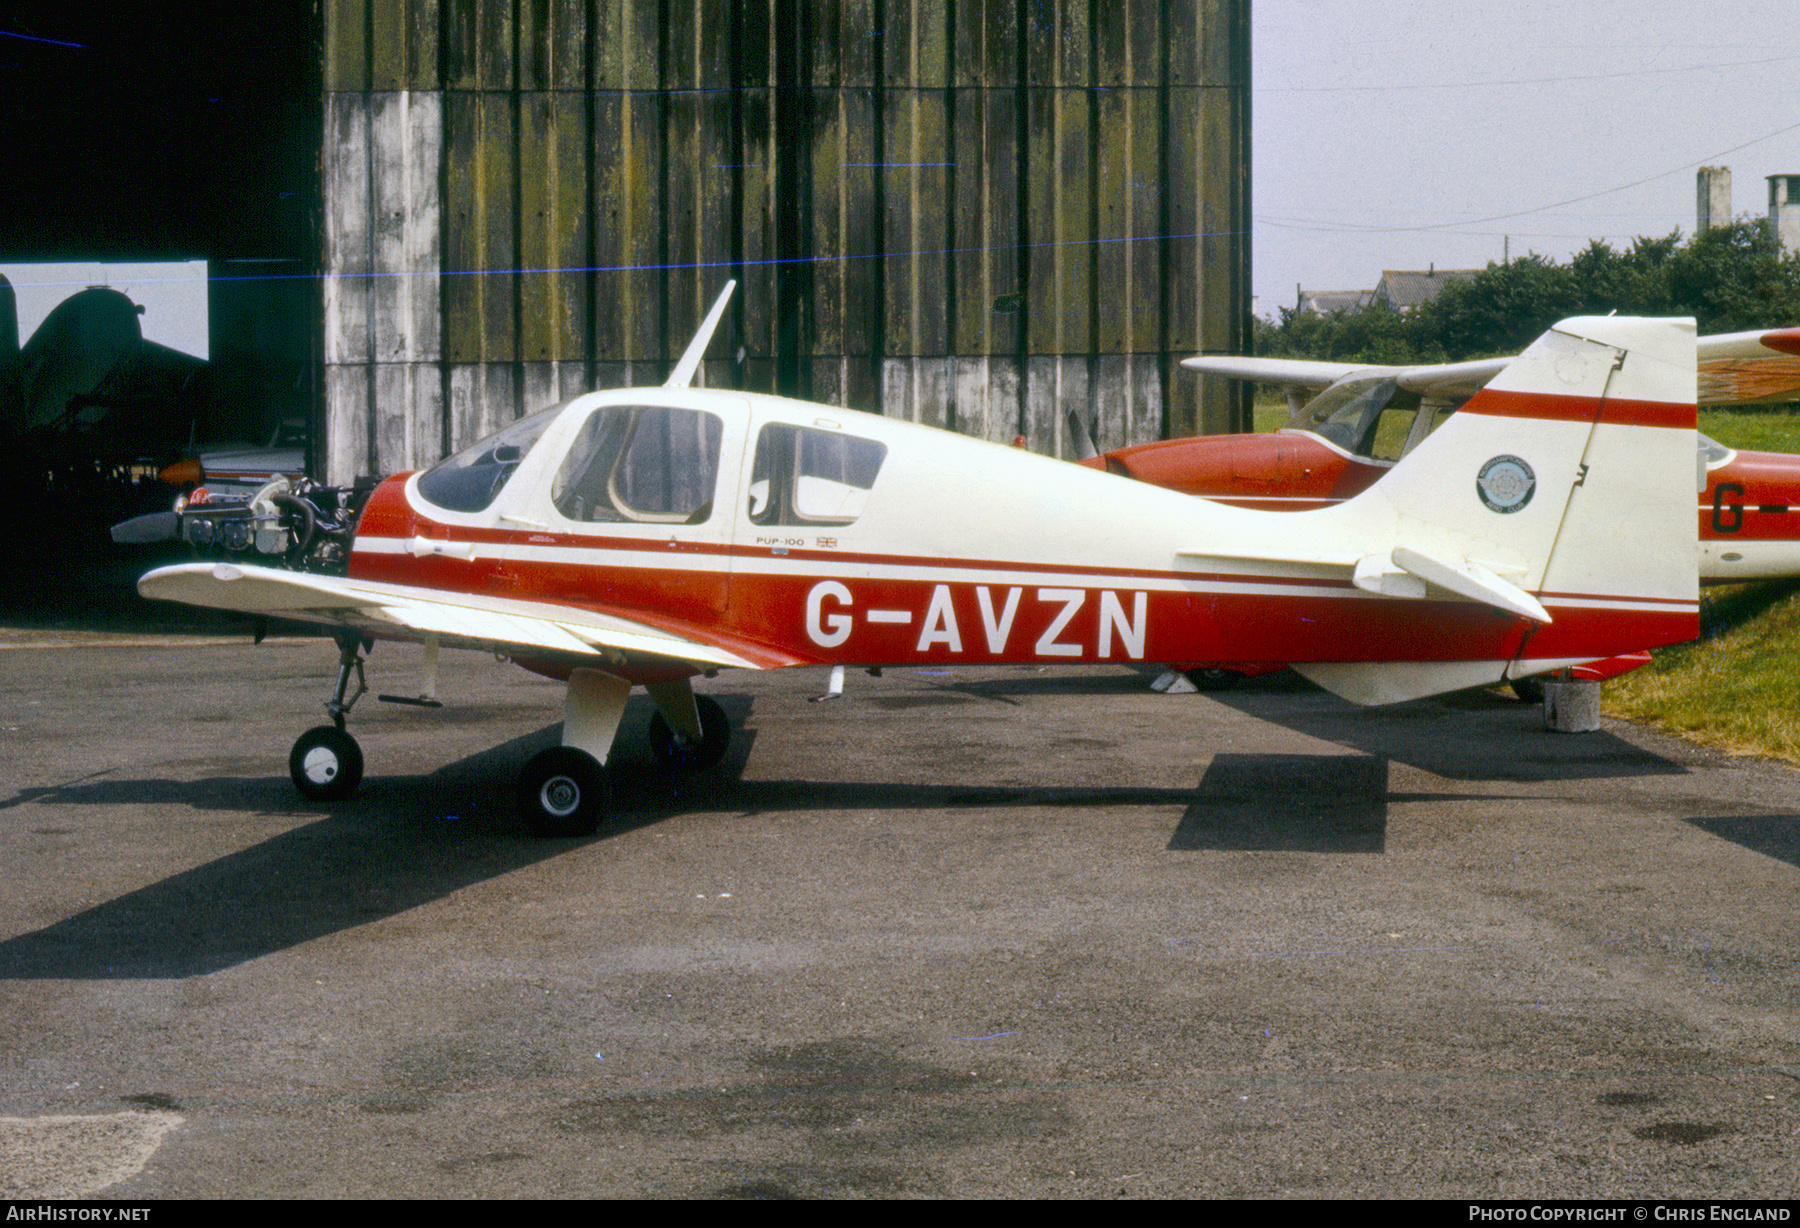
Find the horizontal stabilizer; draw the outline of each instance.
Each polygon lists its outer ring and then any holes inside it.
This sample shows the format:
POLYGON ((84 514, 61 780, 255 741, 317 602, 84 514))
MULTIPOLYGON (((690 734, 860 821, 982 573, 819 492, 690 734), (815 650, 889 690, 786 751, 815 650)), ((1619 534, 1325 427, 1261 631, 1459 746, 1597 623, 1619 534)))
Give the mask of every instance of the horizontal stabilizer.
POLYGON ((1395 565, 1389 552, 1366 555, 1357 562, 1352 579, 1353 583, 1358 589, 1379 595, 1411 599, 1423 599, 1427 594, 1427 586, 1424 580, 1395 565))
POLYGON ((1539 601, 1523 590, 1474 562, 1450 563, 1400 545, 1392 551, 1392 559, 1397 566, 1428 583, 1541 624, 1549 624, 1553 619, 1539 601))
POLYGON ((1356 588, 1378 595, 1411 599, 1425 598, 1428 584, 1538 623, 1548 624, 1553 620, 1542 604, 1521 588, 1474 561, 1450 562, 1406 546, 1397 546, 1387 553, 1359 555, 1352 551, 1321 549, 1269 549, 1234 552, 1197 549, 1179 551, 1178 557, 1197 560, 1215 559, 1224 564, 1262 563, 1283 566, 1297 565, 1349 572, 1356 588))

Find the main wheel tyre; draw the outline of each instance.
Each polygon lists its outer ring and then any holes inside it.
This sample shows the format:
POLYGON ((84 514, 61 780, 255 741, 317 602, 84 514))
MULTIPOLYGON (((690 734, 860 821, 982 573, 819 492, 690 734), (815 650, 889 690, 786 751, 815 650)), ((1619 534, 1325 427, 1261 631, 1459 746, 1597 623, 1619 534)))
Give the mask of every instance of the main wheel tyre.
POLYGON ((647 736, 651 749, 658 759, 672 767, 710 768, 721 761, 729 745, 731 734, 730 723, 721 706, 709 697, 695 696, 703 737, 697 743, 676 734, 660 712, 653 714, 648 725, 647 736))
POLYGON ((1535 675, 1511 680, 1510 687, 1520 700, 1527 703, 1542 704, 1544 697, 1544 677, 1535 675))
POLYGON ((1234 688, 1245 676, 1238 671, 1221 668, 1204 668, 1186 671, 1185 676, 1196 689, 1203 692, 1228 690, 1234 688))
POLYGON ((346 799, 355 791, 363 775, 364 761, 358 744, 350 735, 334 726, 320 726, 307 731, 296 740, 289 757, 290 775, 298 791, 306 798, 317 801, 332 801, 346 799))
POLYGON ((555 747, 539 753, 527 763, 518 782, 518 805, 522 817, 534 833, 545 836, 580 836, 594 833, 605 813, 610 793, 608 772, 591 754, 573 747, 555 747))

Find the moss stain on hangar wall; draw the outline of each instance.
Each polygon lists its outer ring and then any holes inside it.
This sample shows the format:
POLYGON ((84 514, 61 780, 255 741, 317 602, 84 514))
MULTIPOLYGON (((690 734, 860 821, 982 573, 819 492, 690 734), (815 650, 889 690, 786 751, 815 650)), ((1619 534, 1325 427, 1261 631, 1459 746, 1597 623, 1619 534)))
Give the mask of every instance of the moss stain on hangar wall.
POLYGON ((707 364, 706 382, 807 396, 1065 453, 1063 409, 1073 409, 1104 446, 1247 425, 1247 406, 1225 387, 1203 389, 1173 365, 1188 353, 1241 351, 1248 317, 1248 0, 326 0, 323 159, 327 459, 331 478, 423 464, 528 410, 590 388, 659 382, 722 282, 741 280, 730 323, 707 364))

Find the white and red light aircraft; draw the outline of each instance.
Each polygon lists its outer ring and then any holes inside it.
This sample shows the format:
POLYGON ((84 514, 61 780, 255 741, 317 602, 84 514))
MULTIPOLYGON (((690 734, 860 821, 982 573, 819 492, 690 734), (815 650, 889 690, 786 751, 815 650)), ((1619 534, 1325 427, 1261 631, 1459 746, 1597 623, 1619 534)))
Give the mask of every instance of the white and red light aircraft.
POLYGON ((519 780, 520 807, 534 829, 555 835, 591 832, 606 802, 606 761, 632 686, 644 685, 656 705, 651 742, 670 761, 717 762, 730 735, 721 709, 691 689, 690 678, 722 668, 1278 659, 1356 703, 1420 697, 1693 637, 1699 625, 1689 484, 1694 478, 1695 353, 1692 321, 1581 318, 1557 325, 1362 496, 1316 512, 1274 513, 1231 507, 953 434, 826 405, 689 385, 731 289, 727 287, 664 387, 590 393, 525 418, 424 472, 385 479, 351 522, 349 495, 306 488, 268 492, 244 509, 183 511, 183 536, 285 566, 205 561, 161 568, 139 582, 145 596, 333 625, 343 653, 329 724, 302 735, 289 758, 294 782, 309 798, 347 797, 361 777, 362 753, 343 727, 365 639, 422 640, 430 673, 438 645, 483 649, 567 682, 562 744, 531 759, 519 780))

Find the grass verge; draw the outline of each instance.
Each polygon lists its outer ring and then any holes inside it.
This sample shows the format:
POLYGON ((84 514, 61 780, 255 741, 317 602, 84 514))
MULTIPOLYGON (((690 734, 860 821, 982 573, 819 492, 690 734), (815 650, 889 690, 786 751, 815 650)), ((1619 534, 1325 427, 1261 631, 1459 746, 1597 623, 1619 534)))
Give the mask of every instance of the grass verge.
POLYGON ((1608 714, 1652 726, 1731 753, 1800 760, 1800 578, 1703 589, 1699 640, 1657 651, 1651 665, 1605 683, 1603 706, 1608 714))
MULTIPOLYGON (((1800 578, 1702 589, 1701 634, 1695 642, 1657 651, 1652 665, 1606 683, 1602 703, 1607 714, 1647 724, 1735 754, 1756 755, 1800 762, 1800 632, 1800 578)), ((1699 429, 1728 446, 1748 450, 1800 452, 1800 417, 1785 409, 1703 409, 1699 429)))

